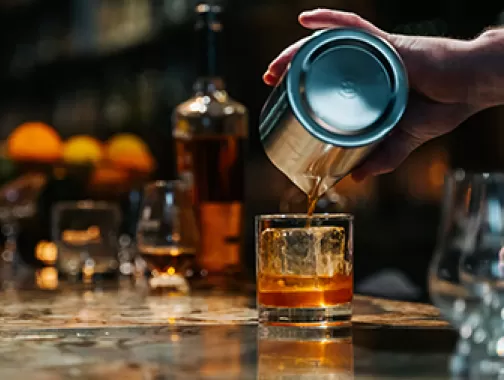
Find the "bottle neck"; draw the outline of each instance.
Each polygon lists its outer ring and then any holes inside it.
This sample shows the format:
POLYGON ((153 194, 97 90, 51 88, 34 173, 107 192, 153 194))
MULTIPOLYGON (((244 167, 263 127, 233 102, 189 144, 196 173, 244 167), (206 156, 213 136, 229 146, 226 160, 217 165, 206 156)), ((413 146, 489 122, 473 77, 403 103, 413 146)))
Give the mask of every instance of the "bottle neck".
POLYGON ((217 77, 199 77, 194 84, 193 89, 196 94, 209 94, 217 92, 225 92, 225 83, 221 78, 217 77))
POLYGON ((198 73, 198 81, 205 82, 218 86, 223 86, 222 80, 222 56, 221 48, 222 44, 222 24, 220 20, 220 12, 210 9, 206 12, 198 14, 198 19, 195 26, 197 51, 198 73))

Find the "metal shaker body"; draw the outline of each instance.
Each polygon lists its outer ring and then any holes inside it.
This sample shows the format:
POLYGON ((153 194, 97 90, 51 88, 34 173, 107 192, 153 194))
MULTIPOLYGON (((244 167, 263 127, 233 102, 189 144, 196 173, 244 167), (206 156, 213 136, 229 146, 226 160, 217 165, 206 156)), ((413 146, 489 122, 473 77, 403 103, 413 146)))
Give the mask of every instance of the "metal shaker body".
POLYGON ((357 29, 332 29, 317 32, 299 49, 283 77, 268 99, 261 114, 259 131, 261 140, 269 159, 303 191, 309 195, 317 185, 319 196, 357 166, 397 124, 404 112, 407 103, 408 91, 407 74, 401 58, 390 44, 378 37, 357 29))

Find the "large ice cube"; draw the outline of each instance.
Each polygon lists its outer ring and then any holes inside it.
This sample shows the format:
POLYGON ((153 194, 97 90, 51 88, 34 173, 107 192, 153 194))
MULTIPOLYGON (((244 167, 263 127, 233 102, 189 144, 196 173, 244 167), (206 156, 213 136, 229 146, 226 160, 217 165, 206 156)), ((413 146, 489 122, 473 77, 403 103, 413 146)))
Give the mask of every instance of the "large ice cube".
POLYGON ((346 244, 345 230, 341 227, 320 227, 276 229, 267 229, 261 233, 259 263, 260 272, 273 275, 332 276, 336 274, 348 274, 352 270, 345 256, 346 244))
POLYGON ((321 240, 321 249, 322 253, 331 253, 332 255, 339 256, 337 255, 344 256, 345 254, 345 232, 344 228, 340 227, 317 227, 317 231, 321 234, 320 242, 321 240))
POLYGON ((286 248, 285 253, 287 257, 286 274, 301 275, 314 275, 316 272, 316 266, 315 268, 317 247, 320 243, 320 239, 317 233, 313 233, 312 228, 293 228, 282 230, 282 233, 286 248))
POLYGON ((261 234, 259 243, 258 268, 261 273, 266 274, 282 274, 282 262, 284 258, 285 241, 282 238, 281 230, 277 229, 265 229, 261 234))
POLYGON ((320 245, 317 257, 317 268, 316 272, 318 276, 333 276, 336 274, 344 274, 347 272, 345 256, 346 242, 345 230, 341 227, 317 227, 316 232, 320 238, 320 245))
POLYGON ((260 244, 259 267, 261 272, 276 275, 314 275, 316 272, 315 258, 316 248, 320 243, 318 234, 314 234, 311 229, 303 228, 289 228, 285 229, 267 229, 262 232, 260 244))

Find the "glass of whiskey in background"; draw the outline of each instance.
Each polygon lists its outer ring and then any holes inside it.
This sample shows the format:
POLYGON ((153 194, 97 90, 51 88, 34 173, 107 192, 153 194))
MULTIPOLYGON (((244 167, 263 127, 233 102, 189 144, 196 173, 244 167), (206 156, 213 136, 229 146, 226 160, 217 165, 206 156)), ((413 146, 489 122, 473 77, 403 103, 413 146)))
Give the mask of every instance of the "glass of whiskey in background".
POLYGON ((259 313, 259 321, 264 324, 279 326, 285 325, 312 326, 337 326, 344 327, 349 325, 351 317, 353 293, 353 216, 349 214, 316 214, 310 217, 305 214, 287 214, 256 216, 257 286, 257 302, 259 313))
POLYGON ((189 187, 182 181, 156 181, 145 186, 136 235, 138 253, 151 271, 150 288, 178 293, 188 293, 189 285, 186 279, 194 274, 196 262, 196 254, 199 242, 199 232, 197 228, 189 187))

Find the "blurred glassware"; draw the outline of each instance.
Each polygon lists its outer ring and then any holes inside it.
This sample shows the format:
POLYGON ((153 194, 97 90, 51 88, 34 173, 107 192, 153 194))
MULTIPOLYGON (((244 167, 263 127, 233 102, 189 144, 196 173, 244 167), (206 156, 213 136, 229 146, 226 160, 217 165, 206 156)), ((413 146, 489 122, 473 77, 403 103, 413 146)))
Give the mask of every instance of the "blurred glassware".
POLYGON ((487 295, 490 288, 496 290, 499 294, 504 288, 504 250, 504 173, 485 173, 474 177, 471 197, 475 199, 470 226, 464 240, 465 246, 460 267, 460 275, 462 282, 470 288, 471 292, 483 297, 487 295))
POLYGON ((140 216, 137 228, 137 243, 138 253, 147 264, 152 273, 150 284, 151 288, 186 293, 190 290, 186 278, 195 275, 196 255, 199 244, 199 236, 192 201, 190 187, 182 181, 158 181, 145 186, 140 216))
POLYGON ((53 207, 52 218, 52 238, 58 247, 58 267, 61 272, 72 277, 82 274, 85 280, 89 280, 96 274, 101 275, 115 273, 118 269, 118 231, 121 218, 120 210, 115 204, 107 202, 78 201, 76 202, 60 202, 53 207))
POLYGON ((120 234, 118 241, 119 251, 118 249, 119 270, 122 275, 127 276, 134 274, 135 270, 134 262, 135 252, 135 248, 133 240, 129 234, 120 234))
POLYGON ((470 175, 460 169, 446 175, 440 229, 438 235, 438 241, 429 272, 429 283, 430 293, 433 303, 438 307, 445 318, 459 328, 473 309, 479 304, 478 299, 469 293, 460 281, 459 274, 459 263, 462 255, 464 239, 469 232, 472 205, 474 201, 473 194, 474 181, 477 175, 470 175))
POLYGON ((37 288, 43 290, 57 290, 59 282, 57 269, 53 267, 45 267, 35 271, 35 283, 37 288))
POLYGON ((485 173, 474 176, 471 194, 471 217, 467 219, 467 230, 463 240, 463 247, 459 270, 460 281, 468 290, 469 294, 478 300, 480 306, 474 318, 478 320, 473 323, 467 323, 461 327, 461 334, 468 342, 466 350, 470 352, 471 358, 470 375, 474 377, 479 376, 495 376, 504 373, 504 224, 504 173, 485 173))
POLYGON ((258 326, 258 378, 265 380, 290 379, 327 379, 354 380, 354 358, 352 337, 350 330, 334 329, 300 328, 284 327, 258 326))
POLYGON ((137 225, 140 212, 142 197, 141 190, 134 187, 127 195, 122 206, 124 215, 123 222, 121 229, 122 233, 119 239, 119 254, 120 270, 121 274, 127 276, 131 275, 144 277, 146 272, 146 267, 139 269, 137 264, 141 259, 137 254, 137 250, 135 238, 137 225))
POLYGON ((502 325, 502 298, 499 294, 504 276, 501 277, 501 250, 504 243, 504 174, 468 174, 460 169, 446 176, 442 220, 438 243, 430 269, 429 282, 432 300, 442 313, 459 331, 460 337, 450 363, 452 374, 476 377, 494 375, 504 370, 502 361, 504 338, 504 329, 502 325))
POLYGON ((39 195, 47 181, 46 176, 38 173, 28 173, 4 185, 0 189, 0 222, 2 225, 2 234, 5 239, 4 248, 1 257, 1 261, 5 264, 4 269, 4 276, 8 277, 13 274, 19 262, 17 243, 19 230, 19 221, 34 216, 37 210, 37 201, 39 195))

